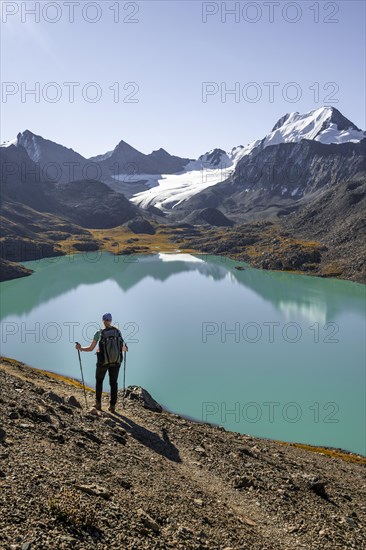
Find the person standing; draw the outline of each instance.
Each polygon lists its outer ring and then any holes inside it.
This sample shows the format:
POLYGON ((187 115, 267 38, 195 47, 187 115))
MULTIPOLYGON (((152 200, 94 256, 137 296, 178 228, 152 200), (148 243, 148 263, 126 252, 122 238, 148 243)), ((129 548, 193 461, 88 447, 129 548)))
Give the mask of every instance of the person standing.
POLYGON ((110 405, 108 410, 114 414, 115 411, 118 393, 118 377, 120 368, 123 358, 123 353, 127 352, 128 348, 122 337, 120 330, 112 325, 112 317, 111 313, 105 313, 102 318, 104 329, 99 330, 95 333, 92 343, 87 347, 83 347, 79 344, 76 344, 76 349, 80 351, 87 352, 93 351, 99 341, 99 348, 97 351, 96 378, 96 396, 95 409, 101 411, 102 409, 102 397, 103 383, 107 370, 109 375, 110 391, 110 405))

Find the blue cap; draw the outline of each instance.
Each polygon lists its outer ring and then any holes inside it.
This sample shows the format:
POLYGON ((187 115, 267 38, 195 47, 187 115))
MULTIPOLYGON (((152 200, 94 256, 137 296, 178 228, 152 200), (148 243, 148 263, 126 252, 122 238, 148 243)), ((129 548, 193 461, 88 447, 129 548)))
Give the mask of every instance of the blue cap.
POLYGON ((102 318, 103 321, 112 321, 112 317, 111 313, 105 313, 102 318))

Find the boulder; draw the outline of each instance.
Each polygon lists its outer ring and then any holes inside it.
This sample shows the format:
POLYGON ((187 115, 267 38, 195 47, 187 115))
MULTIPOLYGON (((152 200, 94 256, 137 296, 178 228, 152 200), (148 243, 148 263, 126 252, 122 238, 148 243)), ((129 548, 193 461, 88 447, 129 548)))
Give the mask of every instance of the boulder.
POLYGON ((82 406, 78 400, 72 395, 71 395, 67 397, 66 402, 69 406, 75 407, 81 409, 82 409, 82 406))
POLYGON ((139 234, 155 234, 155 230, 153 226, 145 219, 141 217, 137 217, 127 223, 127 227, 134 233, 139 234))
POLYGON ((75 485, 75 489, 77 489, 92 496, 98 496, 104 498, 105 500, 109 500, 111 498, 111 494, 109 490, 108 490, 103 487, 96 484, 89 484, 87 485, 75 485))
POLYGON ((1 442, 5 441, 6 437, 6 434, 5 429, 4 431, 1 427, 0 430, 0 442, 1 442))
POLYGON ((257 487, 254 481, 254 480, 245 476, 237 476, 234 481, 233 486, 238 489, 254 487, 253 488, 257 487))
POLYGON ((126 389, 125 396, 132 400, 138 400, 141 405, 145 408, 155 412, 162 412, 162 406, 154 400, 148 391, 143 388, 139 386, 129 386, 126 389))
POLYGON ((157 533, 161 530, 160 529, 158 523, 146 512, 141 508, 137 510, 137 514, 145 527, 157 533))
POLYGON ((56 403, 63 404, 64 402, 64 398, 51 391, 50 391, 44 396, 53 402, 56 403))
POLYGON ((326 482, 321 480, 314 480, 309 483, 309 486, 310 490, 325 500, 329 500, 329 497, 327 493, 325 488, 326 484, 326 482))

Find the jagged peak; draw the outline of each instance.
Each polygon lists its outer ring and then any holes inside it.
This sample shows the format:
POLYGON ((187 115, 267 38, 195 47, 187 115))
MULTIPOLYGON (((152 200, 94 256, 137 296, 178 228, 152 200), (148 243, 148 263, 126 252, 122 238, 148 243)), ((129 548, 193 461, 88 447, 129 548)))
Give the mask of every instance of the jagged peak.
POLYGON ((208 159, 219 156, 220 155, 225 155, 226 153, 223 149, 219 148, 215 148, 209 151, 208 151, 199 157, 199 160, 201 160, 205 158, 208 159))
POLYGON ((129 144, 123 140, 121 140, 116 146, 114 150, 115 151, 133 151, 138 152, 137 149, 136 149, 129 144))
POLYGON ((164 148, 160 148, 156 150, 153 150, 151 154, 154 155, 158 154, 167 156, 171 156, 164 148))

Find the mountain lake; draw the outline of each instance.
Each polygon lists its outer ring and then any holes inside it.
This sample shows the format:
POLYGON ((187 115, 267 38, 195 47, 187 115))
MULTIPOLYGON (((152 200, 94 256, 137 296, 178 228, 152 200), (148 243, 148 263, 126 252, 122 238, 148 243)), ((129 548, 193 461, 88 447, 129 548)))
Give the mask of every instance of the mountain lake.
MULTIPOLYGON (((266 438, 340 448, 365 455, 365 286, 348 281, 253 269, 246 265, 227 258, 207 255, 161 254, 142 256, 119 256, 96 252, 40 260, 23 263, 35 271, 31 276, 1 283, 1 341, 2 355, 14 358, 38 368, 81 379, 75 340, 87 347, 101 324, 102 313, 112 312, 114 324, 120 328, 129 348, 126 367, 126 385, 142 385, 167 409, 191 418, 220 425, 229 430, 266 438)), ((94 388, 96 355, 92 353, 81 353, 85 383, 94 388)), ((118 385, 122 388, 123 376, 121 368, 118 385)), ((103 389, 109 391, 108 375, 103 389)))

